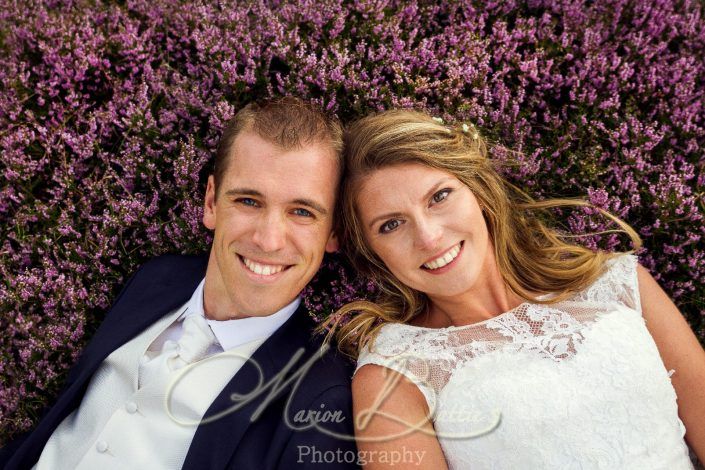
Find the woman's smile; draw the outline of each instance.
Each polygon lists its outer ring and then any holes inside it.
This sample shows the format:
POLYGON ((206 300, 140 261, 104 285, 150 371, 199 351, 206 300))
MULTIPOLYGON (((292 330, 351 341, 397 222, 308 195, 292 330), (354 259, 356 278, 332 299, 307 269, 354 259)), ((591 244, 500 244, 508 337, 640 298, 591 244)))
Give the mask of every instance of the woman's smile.
POLYGON ((456 262, 461 256, 463 249, 464 241, 462 241, 447 250, 441 255, 421 265, 421 269, 425 270, 431 274, 441 274, 446 272, 453 268, 457 264, 456 262))

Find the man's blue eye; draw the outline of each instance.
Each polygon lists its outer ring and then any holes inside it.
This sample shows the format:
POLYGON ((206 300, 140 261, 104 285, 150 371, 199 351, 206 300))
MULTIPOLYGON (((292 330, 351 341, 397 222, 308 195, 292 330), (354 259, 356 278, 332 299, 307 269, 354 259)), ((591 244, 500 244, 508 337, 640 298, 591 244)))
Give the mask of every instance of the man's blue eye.
POLYGON ((387 233, 397 228, 400 224, 399 220, 395 219, 392 219, 381 226, 379 230, 380 233, 387 233))
POLYGON ((433 202, 437 203, 441 202, 447 198, 451 191, 450 189, 444 189, 434 194, 432 198, 433 202))
POLYGON ((299 208, 294 210, 294 213, 297 215, 305 217, 311 217, 314 215, 309 211, 305 209, 299 208))
POLYGON ((254 199, 250 198, 240 198, 235 201, 237 202, 244 205, 249 206, 255 206, 258 204, 257 203, 254 199))

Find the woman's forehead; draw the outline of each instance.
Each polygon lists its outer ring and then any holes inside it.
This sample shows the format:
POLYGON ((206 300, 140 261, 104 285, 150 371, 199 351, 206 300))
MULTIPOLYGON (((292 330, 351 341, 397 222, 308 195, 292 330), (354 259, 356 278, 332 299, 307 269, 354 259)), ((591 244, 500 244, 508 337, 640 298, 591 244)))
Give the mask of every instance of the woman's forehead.
POLYGON ((376 213, 391 210, 402 210, 404 206, 411 204, 425 203, 427 198, 446 184, 458 183, 458 179, 450 173, 417 163, 390 166, 375 170, 362 177, 356 185, 355 194, 355 203, 362 218, 374 217, 376 213))
POLYGON ((423 187, 426 185, 432 185, 437 182, 443 180, 448 180, 457 181, 457 178, 451 173, 419 163, 414 162, 410 163, 403 163, 387 166, 367 172, 356 181, 355 188, 357 193, 382 190, 392 192, 392 193, 401 191, 410 192, 424 192, 429 188, 423 187))

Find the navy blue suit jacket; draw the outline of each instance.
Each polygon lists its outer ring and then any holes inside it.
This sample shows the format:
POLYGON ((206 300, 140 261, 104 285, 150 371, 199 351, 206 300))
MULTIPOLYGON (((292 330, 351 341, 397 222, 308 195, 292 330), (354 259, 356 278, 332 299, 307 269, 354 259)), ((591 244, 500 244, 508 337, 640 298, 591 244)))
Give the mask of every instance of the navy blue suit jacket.
MULTIPOLYGON (((352 461, 356 449, 354 441, 334 438, 297 418, 314 416, 307 411, 339 411, 335 418, 317 424, 331 432, 353 436, 350 380, 353 371, 352 365, 332 351, 319 355, 320 340, 312 337, 313 322, 302 306, 281 327, 256 350, 251 359, 261 367, 263 384, 274 384, 236 411, 227 413, 221 418, 199 426, 194 437, 182 468, 195 470, 218 469, 358 468, 352 461), (301 366, 308 362, 312 367, 303 375, 301 366), (284 420, 285 412, 294 427, 284 420), (288 383, 281 373, 287 371, 288 383)), ((9 470, 31 468, 37 461, 48 439, 62 420, 78 407, 93 374, 108 355, 165 315, 186 302, 204 276, 207 264, 207 256, 166 255, 152 260, 141 267, 126 284, 91 341, 69 374, 64 390, 33 431, 0 451, 0 466, 9 470)), ((205 417, 233 408, 232 393, 248 394, 256 388, 260 380, 259 373, 251 362, 243 366, 211 405, 205 417)))

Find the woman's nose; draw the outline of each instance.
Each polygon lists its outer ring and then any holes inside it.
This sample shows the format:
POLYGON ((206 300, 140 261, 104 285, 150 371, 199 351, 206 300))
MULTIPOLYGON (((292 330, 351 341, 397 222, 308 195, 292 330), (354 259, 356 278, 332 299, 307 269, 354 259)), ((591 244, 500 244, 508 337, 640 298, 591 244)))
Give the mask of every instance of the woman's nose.
POLYGON ((416 232, 415 243, 418 248, 424 250, 432 250, 437 249, 442 236, 443 230, 441 225, 430 220, 423 220, 416 223, 416 232))

